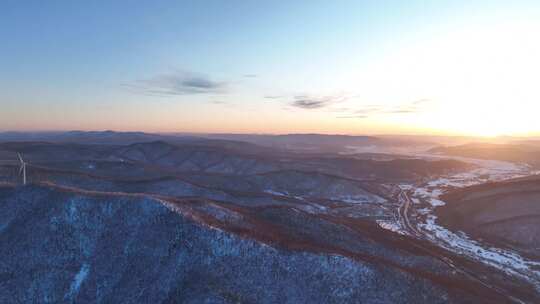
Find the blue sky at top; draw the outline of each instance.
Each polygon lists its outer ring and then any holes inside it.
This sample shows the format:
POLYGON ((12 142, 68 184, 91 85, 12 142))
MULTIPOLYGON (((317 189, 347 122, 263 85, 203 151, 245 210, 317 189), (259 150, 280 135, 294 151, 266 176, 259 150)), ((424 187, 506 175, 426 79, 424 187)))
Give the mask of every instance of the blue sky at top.
MULTIPOLYGON (((428 123, 416 125, 412 109, 424 99, 446 101, 459 97, 446 93, 451 89, 432 84, 425 90, 415 83, 409 85, 405 75, 421 58, 393 73, 394 68, 411 56, 399 58, 421 44, 435 53, 446 35, 455 44, 463 44, 456 53, 467 48, 467 28, 477 29, 480 36, 508 22, 510 28, 520 32, 518 43, 534 48, 538 45, 526 29, 535 27, 540 5, 533 1, 331 1, 7 1, 0 2, 0 107, 0 129, 100 129, 104 128, 159 131, 240 132, 300 132, 307 131, 349 133, 400 131, 400 125, 407 132, 424 130, 428 123), (251 120, 254 114, 262 115, 260 121, 251 120), (521 23, 529 20, 532 25, 521 23)), ((493 58, 517 57, 517 47, 493 58)), ((430 59, 420 63, 420 70, 429 71, 430 59)), ((453 54, 449 52, 431 59, 435 62, 453 54)), ((426 76, 412 74, 419 84, 426 76)), ((476 62, 478 58, 470 57, 458 62, 476 62)), ((438 129, 461 132, 467 130, 450 130, 446 124, 438 129)), ((529 103, 537 96, 524 96, 529 103)), ((495 38, 485 43, 498 45, 495 38)))

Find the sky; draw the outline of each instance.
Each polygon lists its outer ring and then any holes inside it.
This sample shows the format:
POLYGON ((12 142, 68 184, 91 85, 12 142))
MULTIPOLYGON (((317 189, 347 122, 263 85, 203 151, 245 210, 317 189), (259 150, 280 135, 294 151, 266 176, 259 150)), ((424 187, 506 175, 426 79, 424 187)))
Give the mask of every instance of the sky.
POLYGON ((2 0, 0 4, 0 131, 75 130, 105 130, 163 132, 244 133, 408 134, 476 135, 481 136, 516 135, 540 135, 540 1, 383 1, 234 1, 40 1, 2 0))

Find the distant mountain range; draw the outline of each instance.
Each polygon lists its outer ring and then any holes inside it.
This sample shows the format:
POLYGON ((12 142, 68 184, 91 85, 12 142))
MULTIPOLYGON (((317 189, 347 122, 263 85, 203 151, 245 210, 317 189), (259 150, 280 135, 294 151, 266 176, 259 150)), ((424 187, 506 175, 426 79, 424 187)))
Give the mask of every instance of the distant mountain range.
POLYGON ((134 143, 139 142, 145 142, 158 140, 166 138, 172 140, 184 140, 195 139, 195 137, 185 136, 169 136, 140 132, 119 132, 107 130, 108 131, 78 131, 56 132, 6 132, 0 133, 0 141, 6 142, 11 141, 35 141, 58 142, 84 143, 89 144, 113 144, 117 145, 134 143))
POLYGON ((430 152, 439 153, 446 155, 491 160, 497 160, 514 162, 525 163, 535 166, 540 166, 540 145, 535 145, 528 142, 525 144, 502 144, 480 143, 473 143, 455 146, 446 147, 439 147, 431 149, 430 152))
POLYGON ((37 141, 70 143, 93 144, 123 145, 137 143, 157 141, 165 141, 173 143, 192 143, 203 142, 207 144, 211 141, 222 143, 227 142, 233 144, 248 143, 283 150, 295 151, 305 153, 328 153, 355 152, 355 149, 362 148, 367 152, 374 152, 378 149, 392 147, 416 146, 432 147, 436 144, 417 139, 383 138, 371 136, 329 135, 319 134, 297 134, 275 135, 239 134, 158 134, 139 132, 118 132, 117 131, 79 131, 57 132, 6 132, 0 133, 0 142, 19 142, 37 141))

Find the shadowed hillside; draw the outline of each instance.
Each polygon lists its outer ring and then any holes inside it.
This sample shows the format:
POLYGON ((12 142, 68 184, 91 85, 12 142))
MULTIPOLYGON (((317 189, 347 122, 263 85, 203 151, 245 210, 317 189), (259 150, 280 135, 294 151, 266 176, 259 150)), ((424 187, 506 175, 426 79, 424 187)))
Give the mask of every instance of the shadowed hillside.
POLYGON ((437 212, 440 216, 440 221, 445 225, 456 230, 462 230, 478 238, 488 240, 498 245, 516 249, 530 255, 540 257, 539 251, 540 247, 540 180, 536 177, 488 184, 468 188, 447 194, 443 198, 448 204, 440 208, 437 212))
POLYGON ((0 261, 0 300, 5 303, 41 299, 45 302, 114 303, 231 303, 244 302, 267 303, 308 303, 318 302, 333 303, 351 302, 357 299, 364 303, 478 303, 497 299, 485 293, 483 299, 456 280, 454 286, 448 270, 431 258, 411 255, 408 249, 395 251, 392 247, 401 242, 380 229, 382 235, 374 239, 366 235, 368 226, 356 232, 344 230, 341 225, 331 220, 320 219, 310 222, 308 214, 291 218, 282 223, 276 219, 289 217, 279 209, 268 209, 256 217, 246 210, 226 208, 215 203, 193 200, 167 202, 149 197, 84 193, 33 186, 21 188, 0 187, 1 251, 3 257, 0 261))

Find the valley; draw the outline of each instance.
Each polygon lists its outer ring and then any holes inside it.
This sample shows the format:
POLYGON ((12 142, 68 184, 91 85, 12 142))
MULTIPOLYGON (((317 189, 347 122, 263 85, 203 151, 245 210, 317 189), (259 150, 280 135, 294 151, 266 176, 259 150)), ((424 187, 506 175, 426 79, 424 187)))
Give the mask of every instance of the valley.
MULTIPOLYGON (((349 154, 318 152, 306 153, 226 140, 180 137, 172 139, 151 137, 152 141, 118 144, 100 142, 31 142, 21 141, 0 143, 0 180, 0 238, 6 259, 0 263, 0 299, 5 303, 17 298, 88 302, 99 298, 102 303, 111 301, 177 303, 189 301, 220 303, 250 302, 271 303, 278 298, 287 303, 308 303, 313 302, 342 303, 361 298, 363 303, 533 303, 540 299, 540 267, 534 239, 523 239, 520 244, 504 242, 492 236, 502 229, 508 232, 501 237, 513 238, 523 232, 511 232, 506 228, 482 230, 463 225, 455 214, 453 201, 498 194, 499 184, 534 188, 536 170, 527 164, 433 154, 429 152, 349 154), (16 154, 22 154, 27 166, 28 185, 22 184, 16 154), (467 194, 476 187, 488 187, 487 194, 467 194), (259 281, 257 288, 247 281, 259 281)), ((533 234, 539 226, 533 220, 529 226, 533 234)), ((519 212, 507 219, 521 219, 519 212)), ((506 219, 494 217, 495 224, 506 219)))

